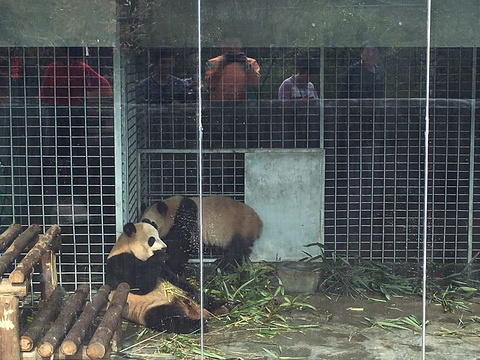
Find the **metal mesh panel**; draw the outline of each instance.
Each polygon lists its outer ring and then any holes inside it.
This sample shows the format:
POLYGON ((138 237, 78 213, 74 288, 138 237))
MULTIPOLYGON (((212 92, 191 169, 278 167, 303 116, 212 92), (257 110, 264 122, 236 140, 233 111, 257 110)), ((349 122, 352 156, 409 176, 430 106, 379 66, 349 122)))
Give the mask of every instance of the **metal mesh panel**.
MULTIPOLYGON (((60 281, 71 291, 79 282, 90 281, 94 284, 103 284, 104 256, 109 245, 115 241, 115 182, 113 140, 113 104, 111 99, 99 95, 89 97, 86 101, 80 100, 75 104, 57 104, 41 102, 38 97, 42 88, 46 69, 54 61, 60 61, 65 49, 53 48, 1 48, 0 53, 8 62, 7 91, 1 105, 2 139, 1 146, 2 166, 2 187, 7 195, 2 210, 2 227, 14 221, 25 226, 34 223, 41 225, 43 230, 56 223, 62 227, 62 251, 59 259, 60 281)), ((104 76, 112 84, 112 48, 89 48, 88 56, 82 56, 82 60, 104 76)), ((86 85, 79 91, 85 94, 93 80, 86 76, 76 81, 86 85)), ((53 94, 60 94, 62 84, 56 83, 53 94)))
MULTIPOLYGON (((206 193, 221 193, 234 196, 242 192, 243 164, 219 154, 232 152, 240 154, 250 148, 301 148, 322 146, 321 115, 325 111, 325 148, 327 156, 327 188, 325 230, 327 247, 333 251, 344 252, 349 256, 398 261, 418 259, 419 254, 418 237, 421 230, 422 140, 422 123, 421 103, 402 101, 385 104, 325 103, 324 108, 306 107, 298 102, 286 104, 273 101, 253 102, 207 102, 203 108, 204 148, 219 158, 204 155, 206 193)), ((432 107, 435 118, 434 132, 433 183, 439 186, 434 192, 431 256, 446 261, 464 260, 468 237, 472 235, 464 226, 469 217, 463 211, 469 203, 465 198, 470 190, 464 186, 466 165, 470 175, 469 136, 463 129, 471 125, 472 110, 467 106, 455 113, 456 105, 432 107), (454 217, 447 209, 456 207, 454 217), (451 192, 458 194, 453 202, 451 192), (459 145, 452 147, 455 138, 459 145), (452 130, 455 122, 459 128, 452 130)), ((139 175, 141 179, 140 196, 145 203, 176 193, 196 194, 196 137, 195 105, 164 105, 137 108, 138 144, 141 155, 139 175)), ((298 58, 323 58, 324 81, 313 80, 317 87, 324 90, 325 98, 336 98, 346 68, 358 58, 359 49, 334 48, 320 49, 247 48, 246 53, 258 60, 262 67, 262 81, 255 99, 273 99, 282 80, 291 73, 298 58)), ((420 97, 424 91, 424 49, 418 48, 383 49, 382 66, 385 73, 385 96, 399 98, 420 97)), ((438 66, 434 71, 433 90, 437 97, 471 98, 472 82, 466 75, 471 73, 475 58, 471 49, 435 49, 434 54, 438 66)), ((205 59, 218 54, 219 48, 205 50, 205 59)))
MULTIPOLYGON (((424 72, 425 52, 424 48, 381 48, 381 65, 385 78, 384 96, 392 100, 334 100, 338 95, 348 67, 359 59, 360 48, 246 48, 244 53, 260 62, 262 77, 258 90, 245 101, 208 101, 208 93, 203 108, 203 138, 204 194, 219 193, 243 199, 243 153, 255 148, 314 148, 324 146, 326 155, 325 240, 326 250, 346 256, 397 262, 419 260, 422 228, 424 102, 417 98, 425 95, 424 72), (293 73, 296 62, 306 58, 319 62, 323 70, 312 81, 319 92, 325 98, 324 102, 282 102, 274 100, 281 82, 293 73)), ((430 212, 433 218, 429 225, 429 256, 435 260, 458 262, 467 261, 469 241, 473 252, 480 246, 475 236, 479 228, 476 220, 478 190, 472 166, 476 162, 473 154, 471 127, 478 113, 470 101, 436 100, 431 103, 432 128, 431 141, 430 212)), ((148 203, 177 193, 196 194, 197 160, 196 106, 184 103, 141 107, 138 113, 140 168, 141 187, 139 191, 143 203, 148 203)), ((472 99, 475 88, 476 49, 433 49, 435 65, 432 77, 432 96, 459 99, 472 99)), ((204 60, 220 54, 220 48, 210 48, 203 51, 204 60)))
MULTIPOLYGON (((350 257, 367 258, 385 261, 416 261, 421 255, 420 245, 423 203, 423 136, 424 102, 420 100, 400 100, 375 101, 364 100, 360 104, 339 102, 325 103, 326 194, 325 227, 325 241, 327 248, 350 257)), ((468 236, 469 180, 471 103, 466 101, 454 101, 436 100, 431 103, 432 113, 431 142, 430 208, 432 221, 429 225, 429 256, 433 259, 443 261, 463 261, 467 260, 468 236)))

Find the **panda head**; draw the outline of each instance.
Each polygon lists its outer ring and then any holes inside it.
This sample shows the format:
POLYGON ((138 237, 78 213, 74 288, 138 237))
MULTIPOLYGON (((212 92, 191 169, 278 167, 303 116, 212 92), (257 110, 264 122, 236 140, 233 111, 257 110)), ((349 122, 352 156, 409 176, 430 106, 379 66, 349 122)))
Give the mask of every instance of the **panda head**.
POLYGON ((173 225, 177 212, 184 198, 180 196, 174 196, 161 201, 156 203, 147 208, 144 208, 141 218, 143 219, 142 221, 149 220, 158 230, 160 237, 165 237, 173 225))
POLYGON ((116 255, 127 253, 133 254, 136 258, 142 261, 148 260, 157 251, 166 250, 167 245, 160 239, 157 229, 151 222, 145 221, 140 223, 128 223, 124 225, 123 232, 117 240, 108 257, 108 259, 116 255))

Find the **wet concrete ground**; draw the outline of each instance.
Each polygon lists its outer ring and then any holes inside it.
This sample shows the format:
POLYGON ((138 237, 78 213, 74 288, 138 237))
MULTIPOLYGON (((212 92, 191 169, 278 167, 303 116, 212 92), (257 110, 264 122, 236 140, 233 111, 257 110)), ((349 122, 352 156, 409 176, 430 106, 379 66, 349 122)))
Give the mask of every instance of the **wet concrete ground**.
MULTIPOLYGON (((314 295, 308 301, 319 310, 316 314, 309 311, 297 311, 286 314, 290 327, 303 324, 315 324, 319 327, 297 330, 290 329, 271 338, 257 336, 254 325, 235 328, 216 328, 212 323, 205 337, 205 345, 227 359, 244 359, 248 360, 265 359, 323 359, 352 360, 386 359, 411 360, 421 359, 421 334, 412 330, 385 329, 367 324, 365 317, 375 321, 381 321, 415 315, 420 321, 422 317, 422 307, 421 298, 416 297, 404 298, 394 298, 387 302, 369 302, 348 297, 330 299, 323 295, 314 295)), ((436 360, 480 360, 480 298, 475 298, 468 303, 469 311, 455 310, 454 314, 444 312, 442 306, 433 304, 428 305, 427 317, 429 321, 426 339, 426 358, 436 360)), ((144 354, 147 359, 176 359, 179 357, 157 354, 144 354)), ((187 358, 196 359, 201 357, 193 354, 187 358)), ((133 358, 141 359, 143 357, 137 353, 133 358)), ((116 359, 124 359, 129 357, 121 356, 116 359)))

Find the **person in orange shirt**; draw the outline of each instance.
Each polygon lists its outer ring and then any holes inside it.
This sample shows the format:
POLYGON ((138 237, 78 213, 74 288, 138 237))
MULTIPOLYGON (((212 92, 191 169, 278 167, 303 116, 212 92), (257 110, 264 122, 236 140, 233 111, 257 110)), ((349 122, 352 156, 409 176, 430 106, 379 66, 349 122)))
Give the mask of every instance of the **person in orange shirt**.
POLYGON ((218 56, 207 61, 205 72, 205 82, 210 91, 210 96, 211 100, 245 100, 247 97, 247 86, 258 86, 260 78, 260 67, 255 59, 247 57, 241 50, 242 44, 238 38, 227 38, 222 43, 222 55, 218 56))

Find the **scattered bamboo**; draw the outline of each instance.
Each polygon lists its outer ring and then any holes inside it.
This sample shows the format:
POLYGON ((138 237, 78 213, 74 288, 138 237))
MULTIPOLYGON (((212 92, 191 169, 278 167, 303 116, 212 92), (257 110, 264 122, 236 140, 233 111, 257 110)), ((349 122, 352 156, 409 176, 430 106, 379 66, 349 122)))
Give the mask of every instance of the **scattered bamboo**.
POLYGON ((57 224, 48 229, 46 233, 40 237, 40 238, 18 265, 16 267, 14 271, 10 274, 9 279, 11 283, 18 284, 23 283, 30 275, 34 268, 35 264, 39 262, 41 257, 46 251, 53 239, 57 237, 60 233, 60 228, 57 224))
POLYGON ((39 339, 44 335, 51 323, 58 315, 62 306, 62 302, 65 295, 65 290, 61 287, 57 287, 41 309, 37 314, 33 322, 28 327, 20 338, 20 347, 21 351, 31 351, 39 339))
POLYGON ((67 335, 60 348, 61 352, 65 355, 74 355, 77 351, 93 322, 101 309, 103 309, 107 303, 108 299, 108 295, 110 291, 110 287, 106 285, 103 285, 94 296, 91 301, 86 304, 82 313, 79 317, 76 322, 67 335))
POLYGON ((89 286, 85 284, 79 286, 75 293, 69 298, 64 308, 63 308, 54 324, 43 338, 37 348, 37 351, 40 356, 47 358, 51 357, 59 343, 63 340, 74 321, 76 316, 80 310, 89 292, 89 286))
POLYGON ((13 241, 21 232, 21 225, 19 224, 11 224, 8 229, 1 234, 0 235, 0 252, 2 252, 7 248, 10 246, 13 241))
POLYGON ((91 340, 87 348, 87 354, 90 359, 95 360, 103 358, 108 348, 114 332, 118 329, 124 309, 130 288, 127 283, 120 283, 117 288, 110 304, 101 322, 91 340))
POLYGON ((40 227, 36 224, 32 224, 23 232, 17 237, 0 258, 0 276, 3 275, 8 268, 13 262, 30 243, 32 240, 37 239, 40 231, 40 227))

